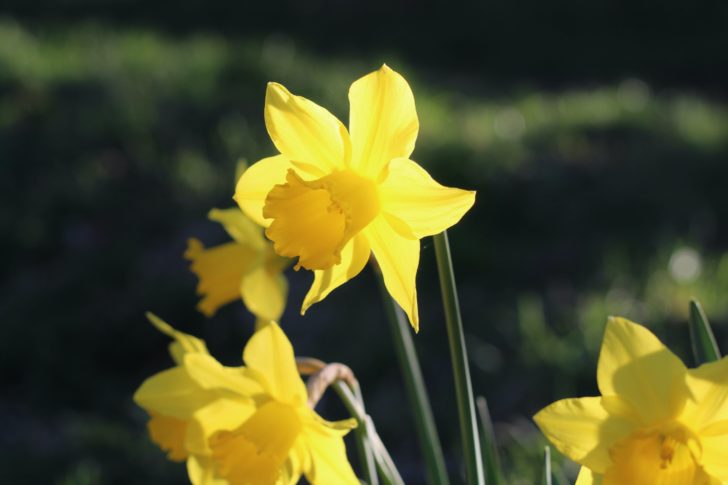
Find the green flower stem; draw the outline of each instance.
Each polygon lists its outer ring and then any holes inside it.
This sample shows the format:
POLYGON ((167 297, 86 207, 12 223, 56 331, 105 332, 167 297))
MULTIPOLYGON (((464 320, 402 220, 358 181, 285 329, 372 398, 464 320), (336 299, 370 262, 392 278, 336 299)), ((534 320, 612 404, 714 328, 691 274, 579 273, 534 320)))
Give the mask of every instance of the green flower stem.
MULTIPOLYGON (((367 432, 368 424, 359 420, 359 426, 356 428, 355 433, 360 464, 363 470, 365 480, 370 485, 379 485, 376 464, 373 452, 373 446, 367 432)), ((359 402, 364 412, 364 404, 362 395, 358 384, 352 386, 352 390, 356 398, 359 402)))
POLYGON ((462 324, 447 233, 443 232, 433 236, 439 276, 449 341, 461 432, 462 443, 465 459, 467 484, 472 485, 481 485, 485 483, 483 467, 481 459, 480 443, 472 387, 462 324))
POLYGON ((403 312, 396 302, 392 299, 387 291, 379 268, 375 266, 386 314, 390 322, 397 356, 411 405, 415 422, 417 435, 426 466, 428 481, 431 485, 449 485, 442 449, 433 416, 412 336, 412 329, 403 312))
POLYGON ((542 478, 542 482, 541 480, 542 485, 552 485, 551 457, 550 448, 549 446, 545 446, 544 451, 544 468, 542 478))
MULTIPOLYGON (((404 482, 377 433, 371 420, 365 411, 361 394, 358 389, 352 389, 345 383, 337 380, 332 386, 351 415, 356 418, 359 424, 357 428, 357 436, 361 432, 362 443, 369 451, 377 471, 378 471, 384 485, 404 485, 404 482)), ((377 473, 372 470, 366 472, 369 484, 377 484, 377 473)), ((367 468, 371 465, 367 462, 367 468)))

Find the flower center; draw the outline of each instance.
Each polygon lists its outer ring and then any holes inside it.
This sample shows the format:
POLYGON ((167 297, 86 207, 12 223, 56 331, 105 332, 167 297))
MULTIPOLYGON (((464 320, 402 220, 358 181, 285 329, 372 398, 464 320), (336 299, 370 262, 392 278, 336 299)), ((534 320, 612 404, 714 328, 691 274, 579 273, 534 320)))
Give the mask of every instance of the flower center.
POLYGON ((379 200, 375 183, 348 170, 334 172, 314 181, 303 181, 293 169, 289 169, 284 184, 274 186, 267 196, 263 210, 263 216, 274 220, 266 230, 267 237, 273 241, 275 250, 280 255, 292 258, 299 257, 296 269, 323 270, 340 263, 342 249, 353 237, 374 219, 380 210, 379 200))
POLYGON ((609 450, 613 465, 604 474, 604 485, 622 485, 669 484, 678 483, 688 485, 707 485, 710 480, 699 464, 701 452, 700 442, 695 435, 682 426, 674 423, 659 429, 636 433, 618 443, 609 450))
POLYGON ((274 401, 269 401, 258 409, 248 420, 235 430, 218 432, 210 438, 210 445, 218 473, 232 485, 267 485, 277 482, 291 449, 302 430, 303 425, 295 409, 290 406, 274 401))

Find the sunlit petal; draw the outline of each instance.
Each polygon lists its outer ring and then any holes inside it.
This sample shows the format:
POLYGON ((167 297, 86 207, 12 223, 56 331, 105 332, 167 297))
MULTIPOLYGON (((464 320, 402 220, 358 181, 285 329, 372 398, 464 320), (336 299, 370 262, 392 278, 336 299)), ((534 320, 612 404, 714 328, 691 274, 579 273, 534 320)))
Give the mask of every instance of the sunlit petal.
POLYGON ((415 280, 419 260, 420 242, 416 239, 409 239, 402 236, 396 231, 384 217, 379 216, 366 228, 365 233, 383 276, 385 285, 389 293, 406 313, 413 328, 418 332, 419 326, 419 321, 415 280))
POLYGON ((599 397, 566 399, 555 402, 538 413, 534 419, 542 431, 558 450, 573 460, 599 473, 604 473, 611 463, 609 455, 609 447, 619 440, 629 435, 634 428, 634 424, 621 417, 610 415, 599 397))
POLYGON ((288 284, 286 278, 278 272, 271 272, 265 265, 261 265, 247 273, 243 279, 240 290, 246 307, 255 315, 262 320, 279 320, 284 311, 288 290, 288 284))
POLYGON ((392 159, 401 157, 408 158, 414 149, 419 127, 413 94, 409 85, 402 76, 384 64, 380 69, 361 78, 352 84, 349 91, 350 111, 350 119, 349 126, 351 134, 352 152, 352 166, 357 170, 372 177, 377 177, 384 168, 392 159))
POLYGON ((205 354, 189 354, 184 357, 184 367, 191 379, 199 386, 204 389, 218 391, 222 393, 244 397, 249 397, 254 396, 263 392, 263 387, 254 379, 247 376, 242 368, 225 367, 212 357, 205 354))
POLYGON ((188 353, 198 353, 209 354, 205 342, 193 336, 176 330, 170 325, 155 315, 150 312, 146 312, 146 317, 159 331, 176 340, 170 344, 170 353, 172 357, 177 364, 182 364, 184 355, 188 353))
POLYGON ((668 349, 647 329, 622 318, 612 317, 608 322, 599 359, 597 376, 600 392, 605 396, 616 395, 621 397, 632 405, 639 413, 644 423, 652 423, 674 417, 684 408, 688 392, 685 380, 687 370, 681 360, 668 349))
POLYGON ((399 219, 411 230, 413 237, 420 238, 439 233, 456 224, 473 205, 475 198, 475 192, 441 186, 419 164, 407 159, 399 158, 391 161, 388 165, 386 179, 378 186, 383 211, 399 219))
POLYGON ((271 393, 275 398, 282 402, 300 404, 305 402, 307 395, 305 386, 298 373, 293 350, 290 342, 277 323, 271 322, 257 331, 250 339, 244 349, 243 357, 246 365, 263 376, 266 380, 271 393))
POLYGON ((356 485, 360 483, 353 471, 347 459, 346 451, 343 439, 340 434, 317 424, 310 424, 305 431, 304 438, 306 445, 310 450, 311 466, 305 472, 306 477, 312 485, 326 485, 331 484, 356 485))
POLYGON ((350 143, 348 133, 342 123, 327 110, 305 98, 291 94, 283 85, 270 82, 267 87, 265 105, 265 124, 271 139, 280 152, 290 160, 318 167, 325 172, 344 168, 350 156, 350 143))
POLYGON ((728 420, 728 356, 718 361, 705 364, 696 369, 688 369, 687 382, 690 393, 690 397, 687 402, 680 420, 697 431, 701 430, 712 423, 728 420))
POLYGON ((193 412, 219 397, 215 392, 203 389, 190 377, 184 368, 176 367, 161 372, 145 380, 136 392, 133 398, 136 403, 144 409, 164 415, 181 419, 189 419, 193 412))
POLYGON ((303 315, 310 306, 322 300, 332 291, 357 275, 364 267, 368 261, 371 253, 369 242, 363 235, 358 235, 343 248, 341 252, 341 262, 327 270, 318 270, 314 271, 314 281, 305 298, 301 310, 303 315))
POLYGON ((728 482, 728 434, 707 437, 705 436, 701 437, 702 450, 703 452, 701 461, 706 472, 724 482, 728 482))
POLYGON ((602 485, 602 477, 595 474, 589 469, 585 467, 582 467, 576 480, 575 485, 602 485))
POLYGON ((245 214, 259 225, 266 227, 272 222, 263 218, 263 208, 267 195, 275 185, 284 183, 288 170, 294 168, 293 163, 286 157, 281 155, 265 158, 250 166, 243 174, 237 182, 234 199, 245 214))
POLYGON ((220 223, 231 237, 237 242, 241 244, 253 247, 258 251, 264 251, 266 243, 261 228, 248 217, 237 207, 225 209, 212 209, 208 214, 208 218, 213 221, 220 223))

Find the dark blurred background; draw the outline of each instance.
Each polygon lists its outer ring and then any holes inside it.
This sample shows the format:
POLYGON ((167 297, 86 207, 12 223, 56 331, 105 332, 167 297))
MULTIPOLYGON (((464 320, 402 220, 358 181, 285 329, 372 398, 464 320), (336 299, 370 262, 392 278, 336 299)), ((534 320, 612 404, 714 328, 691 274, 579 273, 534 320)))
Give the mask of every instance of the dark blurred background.
MULTIPOLYGON (((231 207, 236 164, 242 159, 250 163, 275 152, 262 124, 265 83, 273 79, 348 119, 347 85, 386 62, 410 80, 422 125, 414 157, 442 183, 479 191, 475 208, 450 232, 476 392, 488 398, 510 484, 533 484, 540 470, 543 440, 529 419, 534 412, 559 397, 596 394, 596 358, 607 315, 618 314, 647 324, 692 366, 686 323, 688 298, 695 295, 704 303, 723 349, 728 351, 728 199, 724 185, 728 178, 728 2, 500 1, 429 6, 417 1, 145 2, 134 0, 4 1, 0 7, 0 255, 0 482, 4 484, 85 484, 185 483, 184 466, 168 462, 146 437, 145 415, 130 399, 142 379, 171 365, 164 338, 142 316, 149 309, 182 329, 207 339, 214 354, 227 364, 237 364, 254 320, 240 304, 229 305, 209 320, 196 312, 195 280, 181 256, 190 235, 210 245, 227 240, 222 230, 204 217, 211 207, 231 207)), ((350 364, 361 381, 369 410, 409 484, 424 483, 419 451, 373 275, 369 270, 299 317, 297 311, 312 275, 290 272, 291 299, 282 323, 299 354, 350 364)), ((424 240, 418 281, 422 329, 416 341, 452 476, 461 474, 457 418, 431 240, 424 240)), ((320 410, 330 419, 345 415, 332 396, 320 410)), ((556 457, 563 474, 573 476, 574 466, 556 457)))

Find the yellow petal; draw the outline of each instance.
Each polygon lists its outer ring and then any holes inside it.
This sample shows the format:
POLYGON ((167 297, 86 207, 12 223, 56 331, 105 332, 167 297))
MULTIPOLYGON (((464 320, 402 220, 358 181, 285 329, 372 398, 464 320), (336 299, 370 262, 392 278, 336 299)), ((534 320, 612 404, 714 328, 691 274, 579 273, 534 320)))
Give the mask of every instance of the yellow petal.
POLYGON ((407 80, 384 64, 380 69, 361 78, 352 84, 349 91, 350 111, 350 127, 352 150, 352 166, 363 174, 376 178, 390 161, 396 158, 408 158, 414 149, 419 127, 413 95, 407 80))
POLYGON ((705 364, 696 369, 688 369, 687 383, 691 396, 687 403, 680 420, 695 431, 700 431, 710 424, 720 421, 728 420, 728 356, 718 361, 705 364))
POLYGON ((241 299, 240 286, 244 275, 257 265, 262 264, 263 254, 249 246, 233 242, 227 243, 207 249, 197 239, 189 239, 185 258, 191 261, 190 268, 198 277, 197 293, 203 297, 197 307, 204 315, 211 317, 221 306, 241 299))
POLYGON ((241 290, 243 301, 250 312, 260 319, 265 320, 279 320, 284 311, 288 290, 288 284, 285 277, 278 272, 272 272, 265 266, 261 265, 246 274, 242 281, 241 290))
POLYGON ((245 214, 256 223, 267 228, 271 221, 264 218, 262 213, 265 200, 269 192, 275 185, 285 183, 286 175, 289 169, 295 168, 293 163, 283 155, 279 155, 262 159, 246 170, 237 182, 234 199, 245 214))
POLYGON ((133 396, 134 401, 147 411, 181 419, 189 419, 193 412, 219 397, 215 392, 203 389, 190 377, 184 368, 176 367, 160 372, 145 380, 133 396))
POLYGON ((267 130, 276 148, 290 160, 318 167, 325 173, 344 168, 350 157, 350 142, 347 130, 338 119, 325 109, 305 98, 291 94, 284 86, 270 82, 267 87, 265 103, 265 121, 267 130))
POLYGON ((413 237, 420 238, 440 233, 458 222, 473 205, 475 198, 475 192, 441 186, 418 164, 408 159, 398 158, 389 162, 386 179, 378 186, 383 211, 397 218, 410 228, 413 237))
POLYGON ((265 251, 266 243, 261 227, 248 218, 238 207, 226 209, 212 209, 208 214, 208 218, 213 221, 220 223, 231 237, 238 243, 249 246, 259 251, 265 251))
POLYGON ((184 461, 188 455, 187 449, 185 447, 185 438, 187 434, 188 424, 188 420, 183 420, 171 417, 160 415, 156 413, 151 413, 150 419, 146 425, 152 441, 158 445, 163 450, 168 452, 167 456, 170 460, 178 462, 184 461))
POLYGON ((192 455, 187 461, 187 469, 190 480, 193 485, 232 485, 228 481, 216 476, 213 460, 209 457, 203 456, 198 456, 192 455))
POLYGON ((343 439, 338 433, 318 424, 311 423, 305 429, 304 440, 308 448, 311 460, 310 467, 304 471, 307 479, 312 485, 326 485, 331 484, 350 485, 359 485, 359 481, 354 472, 347 458, 345 446, 343 439))
POLYGON ((208 354, 208 350, 204 341, 191 335, 175 330, 172 326, 162 320, 151 312, 147 312, 146 317, 159 331, 176 340, 170 346, 170 353, 175 362, 179 365, 182 364, 184 355, 188 353, 199 353, 208 354))
POLYGON ((594 474, 592 471, 585 467, 582 467, 576 480, 575 485, 601 485, 602 481, 602 477, 594 474))
POLYGON ((229 480, 232 484, 249 485, 270 485, 276 483, 284 473, 284 469, 292 449, 301 432, 302 425, 298 415, 293 407, 274 401, 269 401, 262 406, 238 428, 232 431, 221 431, 212 436, 209 441, 219 474, 229 480))
POLYGON ((389 293, 405 312, 408 316, 409 320, 416 332, 419 328, 419 321, 415 281, 419 260, 420 242, 416 239, 407 239, 399 234, 384 217, 379 216, 365 229, 365 233, 383 276, 385 285, 389 293))
POLYGON ((184 357, 184 366, 189 376, 201 389, 216 390, 227 394, 250 398, 263 392, 262 386, 254 379, 245 374, 245 369, 229 367, 225 367, 212 357, 204 354, 189 354, 184 357))
POLYGON ((354 237, 341 251, 341 262, 338 264, 326 270, 318 270, 314 271, 314 281, 305 298, 301 310, 301 314, 304 314, 309 307, 322 300, 332 291, 359 274, 369 260, 371 251, 369 243, 365 236, 360 234, 354 237))
POLYGON ((707 473, 719 479, 723 482, 728 482, 728 434, 719 436, 701 437, 702 451, 702 463, 704 468, 707 473))
POLYGON ((189 422, 188 432, 185 443, 186 448, 193 454, 211 455, 209 440, 214 434, 220 431, 230 431, 236 429, 255 413, 256 407, 252 401, 235 399, 218 399, 196 411, 189 422))
POLYGON ((568 399, 557 401, 539 412, 534 419, 541 430, 557 449, 574 461, 583 465, 598 473, 604 473, 611 463, 609 455, 609 447, 632 432, 634 425, 623 417, 610 415, 605 408, 601 398, 595 397, 568 399))
POLYGON ((293 350, 290 342, 277 323, 271 322, 257 331, 250 339, 244 349, 243 357, 246 365, 254 371, 259 373, 266 381, 273 397, 282 402, 294 404, 301 404, 305 403, 307 396, 306 388, 298 373, 293 350))
POLYGON ((628 401, 639 414, 645 425, 674 417, 683 409, 688 393, 685 382, 687 370, 682 362, 670 351, 646 328, 622 318, 610 317, 607 325, 599 359, 597 376, 600 390, 603 396, 616 395, 628 401))

